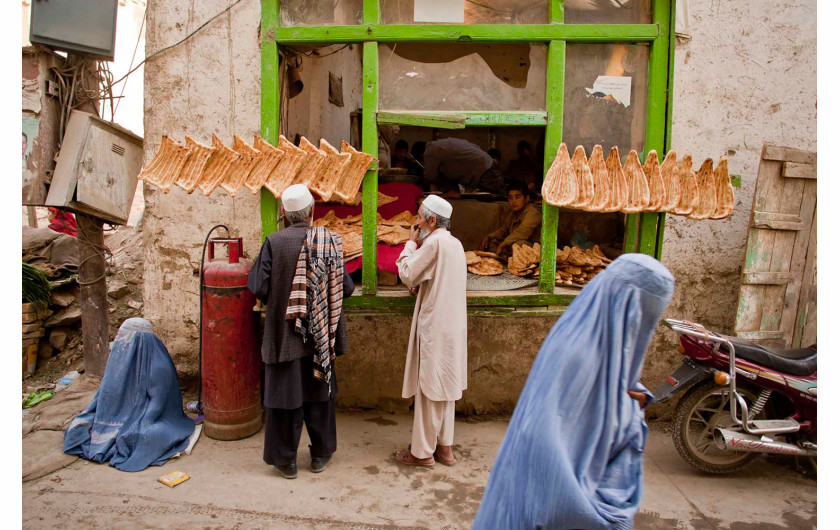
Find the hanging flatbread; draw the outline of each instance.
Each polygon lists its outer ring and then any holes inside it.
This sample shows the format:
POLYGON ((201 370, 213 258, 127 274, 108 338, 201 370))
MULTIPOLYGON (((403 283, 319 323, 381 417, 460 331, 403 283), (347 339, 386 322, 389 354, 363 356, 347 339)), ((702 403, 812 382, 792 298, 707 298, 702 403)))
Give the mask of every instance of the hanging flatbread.
MULTIPOLYGON (((259 160, 260 151, 247 144, 239 135, 234 135, 232 151, 225 146, 227 159, 231 152, 239 155, 228 164, 228 168, 219 180, 215 170, 212 174, 206 170, 199 187, 206 196, 218 185, 232 196, 236 195, 243 186, 249 174, 259 160)), ((213 144, 219 151, 219 145, 224 146, 220 140, 214 136, 213 144)), ((222 164, 221 158, 215 162, 211 159, 207 166, 217 164, 220 168, 222 164)))
POLYGON ((185 138, 186 147, 190 150, 190 154, 180 172, 175 184, 183 189, 190 195, 196 188, 204 167, 214 151, 213 147, 203 145, 197 142, 187 134, 185 138))
POLYGON ((558 149, 557 154, 547 173, 542 188, 542 195, 544 200, 549 204, 559 207, 570 207, 577 199, 577 180, 567 148, 565 143, 562 143, 558 149))
POLYGON ((475 254, 476 253, 472 251, 469 251, 465 252, 465 257, 467 265, 475 265, 481 262, 481 258, 475 254))
POLYGON ((167 193, 177 178, 190 153, 189 148, 176 142, 167 135, 163 135, 160 147, 148 165, 142 168, 138 178, 162 190, 167 193))
POLYGON ((734 209, 734 189, 732 185, 728 167, 728 159, 725 157, 721 157, 714 171, 714 175, 717 193, 717 205, 714 213, 710 219, 723 219, 729 217, 734 209))
POLYGON ((283 154, 279 162, 274 168, 268 176, 264 185, 276 198, 280 198, 284 190, 290 185, 306 159, 306 152, 296 146, 283 135, 280 134, 277 147, 283 154))
POLYGON ((631 150, 628 154, 623 170, 627 179, 628 191, 627 203, 622 211, 626 213, 637 213, 643 211, 648 205, 650 198, 649 190, 643 169, 636 150, 631 150))
POLYGON ((696 178, 693 169, 693 162, 690 154, 686 154, 681 160, 678 166, 678 174, 680 182, 680 199, 677 206, 672 213, 679 215, 688 215, 692 213, 699 203, 698 187, 696 178))
POLYGON ((310 187, 313 182, 321 177, 326 168, 327 160, 327 154, 315 146, 305 137, 301 137, 299 146, 306 154, 306 158, 294 178, 291 184, 301 184, 310 187))
POLYGON ((593 186, 594 194, 593 199, 589 206, 588 210, 595 212, 606 212, 610 202, 611 185, 601 145, 594 145, 588 164, 593 180, 593 186))
POLYGON ((608 175, 610 182, 610 202, 605 212, 611 212, 622 211, 626 205, 629 193, 627 180, 623 170, 619 155, 618 148, 614 146, 611 149, 606 164, 608 175))
POLYGON ((572 207, 588 210, 594 198, 594 186, 593 177, 589 167, 585 151, 583 147, 579 145, 575 149, 573 156, 571 160, 576 179, 578 189, 576 202, 572 204, 572 207))
POLYGON ((323 198, 331 198, 336 187, 341 180, 351 161, 351 153, 341 153, 325 140, 321 138, 320 143, 320 149, 326 153, 327 157, 324 169, 320 176, 312 182, 311 190, 319 195, 323 198))
POLYGON ((657 212, 662 211, 662 207, 666 199, 666 193, 659 163, 658 154, 655 150, 651 150, 648 155, 645 163, 643 169, 649 191, 649 201, 644 211, 649 212, 657 212))
POLYGON ((670 150, 667 154, 661 166, 661 171, 666 197, 661 210, 667 212, 673 212, 679 202, 681 188, 678 170, 677 155, 674 150, 670 150))
POLYGON ((715 212, 717 205, 717 192, 713 167, 713 160, 707 157, 702 164, 700 169, 696 175, 699 199, 697 207, 694 210, 688 217, 695 220, 702 220, 709 219, 715 212))
POLYGON ((261 137, 254 135, 254 147, 261 152, 254 166, 245 181, 244 186, 250 190, 253 194, 257 194, 265 183, 269 175, 279 162, 283 156, 283 152, 261 138, 261 137))
POLYGON ((373 155, 358 151, 349 144, 342 140, 341 147, 341 152, 351 154, 351 161, 338 185, 336 187, 331 200, 351 204, 360 188, 363 179, 368 169, 375 159, 373 155))

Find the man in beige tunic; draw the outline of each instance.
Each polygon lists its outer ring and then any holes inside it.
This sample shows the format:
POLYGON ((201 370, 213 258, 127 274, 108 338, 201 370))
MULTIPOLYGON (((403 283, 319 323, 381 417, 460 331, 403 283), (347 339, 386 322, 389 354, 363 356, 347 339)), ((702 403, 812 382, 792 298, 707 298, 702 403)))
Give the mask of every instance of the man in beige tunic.
POLYGON ((417 297, 409 340, 402 394, 404 398, 415 397, 413 430, 410 451, 398 451, 395 456, 398 462, 408 465, 432 467, 436 461, 452 466, 456 461, 452 453, 454 433, 455 401, 462 397, 462 393, 467 387, 467 317, 466 286, 467 272, 463 246, 449 231, 452 205, 438 196, 428 196, 421 205, 416 225, 412 227, 410 238, 397 261, 400 278, 417 297))

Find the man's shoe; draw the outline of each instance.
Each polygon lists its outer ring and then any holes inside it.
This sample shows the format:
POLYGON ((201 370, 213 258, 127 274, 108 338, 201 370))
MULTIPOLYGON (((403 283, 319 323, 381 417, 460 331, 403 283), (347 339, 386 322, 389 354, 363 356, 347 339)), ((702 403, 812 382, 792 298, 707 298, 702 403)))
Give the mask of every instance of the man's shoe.
POLYGON ((275 467, 280 473, 283 478, 289 479, 293 479, 297 478, 297 466, 294 462, 287 465, 275 465, 275 467))
POLYGON ((326 457, 311 457, 311 471, 314 473, 319 473, 323 471, 331 460, 331 455, 326 457))

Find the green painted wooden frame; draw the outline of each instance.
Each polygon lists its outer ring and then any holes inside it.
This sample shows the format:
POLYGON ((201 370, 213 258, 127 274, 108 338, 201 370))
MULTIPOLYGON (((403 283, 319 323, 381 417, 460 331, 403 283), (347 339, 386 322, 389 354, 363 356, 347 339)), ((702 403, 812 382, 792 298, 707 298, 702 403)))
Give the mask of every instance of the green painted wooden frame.
MULTIPOLYGON (((562 139, 563 105, 566 43, 650 42, 645 150, 656 149, 662 156, 670 144, 673 88, 674 0, 653 0, 652 24, 564 24, 563 0, 549 0, 549 24, 500 24, 454 25, 442 24, 382 25, 378 0, 364 0, 362 24, 347 26, 280 27, 279 0, 261 0, 261 134, 266 141, 276 145, 279 133, 279 75, 278 44, 301 44, 363 43, 363 72, 362 147, 365 152, 378 156, 378 124, 415 125, 453 129, 475 126, 546 126, 545 166, 547 170, 562 139), (546 112, 456 112, 378 111, 378 46, 379 42, 517 42, 544 43, 548 44, 546 112)), ((377 286, 376 259, 376 223, 378 170, 369 170, 363 182, 363 296, 347 299, 344 306, 361 309, 405 310, 413 305, 413 297, 375 297, 377 286)), ((539 294, 533 294, 469 299, 469 306, 531 306, 554 307, 570 304, 570 295, 554 295, 555 256, 557 241, 558 209, 544 203, 539 294)), ((665 219, 665 213, 628 214, 625 235, 625 251, 661 256, 665 219)), ((261 202, 262 238, 276 229, 278 209, 276 198, 262 189, 261 202)))

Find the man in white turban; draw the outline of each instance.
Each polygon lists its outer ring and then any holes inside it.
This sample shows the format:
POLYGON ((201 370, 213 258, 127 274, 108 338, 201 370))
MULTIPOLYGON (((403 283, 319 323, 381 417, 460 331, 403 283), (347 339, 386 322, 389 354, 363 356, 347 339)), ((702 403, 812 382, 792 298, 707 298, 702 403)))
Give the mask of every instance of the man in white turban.
POLYGON ((403 398, 415 397, 411 451, 397 451, 396 458, 399 463, 416 466, 433 467, 436 461, 451 466, 456 462, 453 453, 455 403, 467 387, 467 314, 466 291, 467 268, 462 244, 449 232, 452 205, 442 198, 433 195, 426 198, 420 207, 416 225, 411 228, 410 239, 397 261, 400 278, 417 297, 409 340, 402 394, 403 398))

